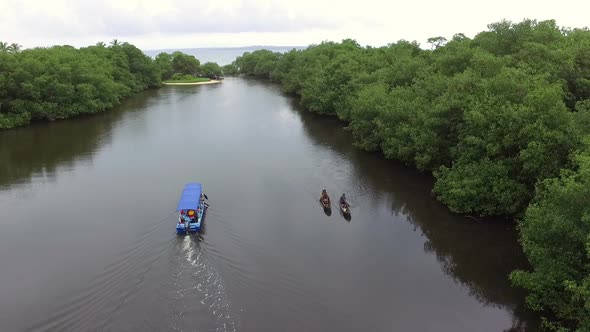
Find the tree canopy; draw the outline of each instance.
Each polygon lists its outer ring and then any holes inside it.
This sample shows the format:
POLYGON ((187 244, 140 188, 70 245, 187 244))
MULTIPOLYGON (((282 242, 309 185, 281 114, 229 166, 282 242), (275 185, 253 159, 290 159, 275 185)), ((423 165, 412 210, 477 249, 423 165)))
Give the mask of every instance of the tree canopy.
POLYGON ((221 68, 222 70, 223 75, 231 75, 233 76, 239 74, 239 73, 238 69, 236 65, 232 63, 233 64, 229 64, 225 65, 221 68))
POLYGON ((223 74, 222 68, 216 63, 212 62, 206 62, 206 63, 202 65, 200 69, 200 73, 201 75, 209 78, 213 78, 217 76, 222 76, 223 74))
POLYGON ((64 119, 80 114, 100 112, 110 108, 119 103, 124 98, 143 89, 160 86, 160 75, 152 60, 131 44, 123 43, 107 47, 100 45, 76 49, 69 46, 59 46, 30 49, 10 54, 0 53, 0 129, 27 124, 32 120, 51 120, 64 119))
MULTIPOLYGON (((16 43, 9 44, 5 42, 0 42, 0 129, 25 125, 34 120, 55 120, 69 118, 77 115, 100 112, 111 108, 119 103, 122 99, 145 89, 159 87, 163 79, 168 79, 177 73, 195 75, 200 73, 200 63, 195 57, 178 52, 171 54, 161 53, 153 60, 133 45, 114 39, 108 46, 102 41, 95 45, 78 49, 68 46, 59 46, 21 50, 21 46, 16 43)), ((210 63, 207 68, 216 74, 221 71, 218 65, 210 63)))
POLYGON ((182 52, 177 51, 172 54, 172 66, 174 73, 189 75, 198 75, 200 67, 200 61, 193 56, 182 53, 182 52))
MULTIPOLYGON (((586 148, 572 159, 576 166, 571 170, 564 170, 559 178, 548 179, 539 183, 535 198, 526 211, 525 217, 519 226, 522 234, 521 241, 526 254, 534 268, 533 271, 515 271, 511 276, 514 283, 529 290, 530 294, 526 302, 534 309, 542 311, 553 311, 559 321, 547 323, 551 328, 570 327, 579 331, 587 331, 590 327, 590 148, 586 148)), ((590 136, 587 141, 590 146, 590 136)))

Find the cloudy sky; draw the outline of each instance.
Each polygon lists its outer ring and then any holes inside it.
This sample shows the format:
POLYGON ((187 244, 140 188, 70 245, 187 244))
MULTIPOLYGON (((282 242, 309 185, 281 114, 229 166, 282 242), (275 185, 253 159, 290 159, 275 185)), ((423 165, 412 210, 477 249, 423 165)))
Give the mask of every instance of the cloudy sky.
POLYGON ((470 37, 486 28, 487 24, 504 19, 519 21, 525 18, 541 20, 556 19, 559 26, 574 27, 589 26, 590 0, 563 0, 559 1, 539 0, 390 0, 286 0, 282 1, 266 0, 97 0, 93 1, 57 0, 0 0, 0 41, 21 43, 24 47, 47 46, 58 44, 69 44, 77 47, 90 45, 100 41, 108 42, 114 38, 129 42, 145 50, 169 48, 243 46, 259 45, 304 46, 326 40, 340 41, 345 38, 353 38, 363 45, 379 46, 402 39, 417 41, 424 45, 427 38, 440 35, 448 37, 460 32, 470 37))

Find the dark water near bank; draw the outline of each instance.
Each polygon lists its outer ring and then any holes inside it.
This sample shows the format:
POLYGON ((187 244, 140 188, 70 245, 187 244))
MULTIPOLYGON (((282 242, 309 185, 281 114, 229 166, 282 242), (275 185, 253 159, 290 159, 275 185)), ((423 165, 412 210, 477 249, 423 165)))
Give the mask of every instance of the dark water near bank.
POLYGON ((352 147, 350 136, 338 121, 296 110, 295 102, 281 95, 277 86, 239 79, 228 79, 219 85, 162 88, 135 96, 112 113, 0 132, 0 331, 478 331, 532 331, 535 320, 523 307, 523 294, 510 287, 506 274, 524 263, 512 226, 499 223, 487 224, 452 215, 429 196, 430 178, 352 147), (175 208, 182 186, 189 181, 202 181, 211 206, 200 236, 178 237, 174 234, 175 208), (330 217, 319 207, 318 194, 325 187, 335 200, 345 191, 352 204, 352 220, 345 220, 334 207, 330 217))

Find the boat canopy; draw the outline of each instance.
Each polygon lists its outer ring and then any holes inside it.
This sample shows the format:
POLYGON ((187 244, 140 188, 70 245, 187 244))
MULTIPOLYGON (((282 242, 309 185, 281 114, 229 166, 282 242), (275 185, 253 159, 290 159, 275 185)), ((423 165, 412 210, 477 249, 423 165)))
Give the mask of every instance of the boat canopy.
POLYGON ((199 183, 189 183, 185 185, 185 186, 178 204, 177 211, 192 209, 196 209, 199 205, 201 197, 202 189, 202 185, 199 183))

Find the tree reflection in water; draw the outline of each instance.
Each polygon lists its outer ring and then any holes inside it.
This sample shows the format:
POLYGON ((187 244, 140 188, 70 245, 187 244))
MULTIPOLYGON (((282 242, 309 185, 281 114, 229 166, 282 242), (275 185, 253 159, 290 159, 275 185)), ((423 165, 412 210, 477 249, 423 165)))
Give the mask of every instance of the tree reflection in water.
MULTIPOLYGON (((486 306, 506 309, 512 313, 513 320, 512 325, 507 331, 523 331, 538 328, 538 319, 536 314, 525 308, 523 291, 511 286, 507 275, 514 269, 527 266, 527 261, 517 240, 517 234, 513 221, 496 219, 479 221, 458 215, 454 215, 445 207, 429 195, 433 182, 432 177, 390 160, 385 160, 381 154, 365 152, 354 148, 350 133, 342 129, 347 125, 336 119, 314 114, 307 111, 298 110, 305 131, 316 143, 345 156, 350 160, 354 168, 352 172, 366 188, 356 188, 360 191, 376 191, 390 202, 392 215, 403 217, 409 223, 414 225, 413 229, 424 237, 424 250, 436 257, 443 271, 457 283, 467 287, 469 294, 486 306)), ((298 108, 297 101, 293 97, 292 106, 298 108)))

